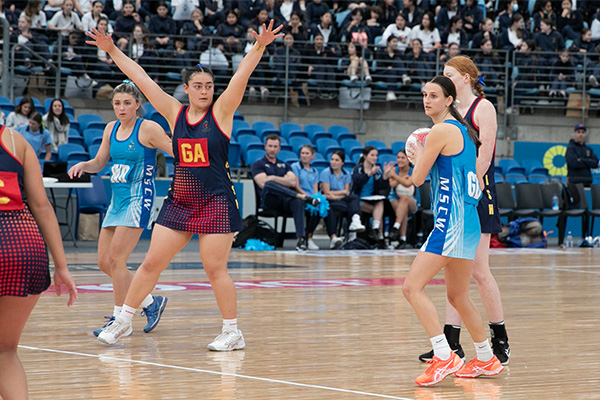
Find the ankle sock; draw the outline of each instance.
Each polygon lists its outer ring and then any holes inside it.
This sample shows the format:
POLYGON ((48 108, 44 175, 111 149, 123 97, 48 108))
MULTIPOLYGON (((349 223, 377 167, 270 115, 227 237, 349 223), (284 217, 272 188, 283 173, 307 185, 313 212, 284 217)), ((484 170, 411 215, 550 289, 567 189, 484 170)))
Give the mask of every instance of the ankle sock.
POLYGON ((237 330, 237 318, 233 319, 223 319, 222 332, 223 333, 232 332, 236 332, 237 330))
POLYGON ((116 306, 115 304, 113 312, 113 317, 115 317, 119 316, 120 312, 121 312, 122 306, 116 306))
POLYGON ((434 353, 434 356, 436 356, 442 360, 447 360, 450 358, 452 351, 444 334, 443 334, 430 338, 434 353))
POLYGON ((146 308, 151 305, 154 301, 152 294, 148 294, 144 299, 141 304, 142 309, 143 308, 146 308))
POLYGON ((135 315, 136 311, 136 309, 132 307, 128 306, 124 304, 120 313, 118 317, 119 318, 128 322, 131 323, 134 315, 135 315))
POLYGON ((485 341, 478 343, 474 342, 475 350, 476 348, 477 359, 482 362, 486 362, 491 360, 494 356, 490 345, 488 340, 486 339, 485 341))

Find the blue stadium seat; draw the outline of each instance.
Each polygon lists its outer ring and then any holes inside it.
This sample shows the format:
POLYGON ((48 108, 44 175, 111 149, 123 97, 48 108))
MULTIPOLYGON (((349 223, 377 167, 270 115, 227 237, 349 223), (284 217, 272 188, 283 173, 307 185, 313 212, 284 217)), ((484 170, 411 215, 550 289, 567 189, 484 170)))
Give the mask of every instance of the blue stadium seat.
POLYGON ((522 183, 528 183, 527 179, 525 175, 517 172, 512 172, 507 174, 503 177, 505 178, 505 182, 511 183, 512 185, 522 183))
POLYGON ((263 143, 258 136, 252 135, 240 135, 237 137, 237 141, 240 145, 242 154, 246 153, 249 150, 248 147, 251 144, 258 144, 262 146, 264 151, 264 145, 263 143))
POLYGON ((283 150, 281 150, 278 155, 277 158, 286 163, 291 164, 299 160, 299 156, 295 153, 291 151, 283 150))
POLYGON ((156 110, 154 106, 151 103, 147 102, 143 104, 142 105, 142 114, 144 118, 149 119, 149 116, 152 114, 150 113, 156 112, 156 110))
POLYGON ((328 138, 337 141, 336 139, 333 139, 331 133, 324 131, 316 131, 318 132, 313 132, 308 134, 310 139, 313 143, 317 143, 319 139, 328 138))
POLYGON ((520 174, 525 175, 526 171, 525 170, 516 160, 512 159, 502 159, 498 160, 498 165, 502 168, 502 172, 505 176, 509 174, 516 173, 520 174))
POLYGON ((293 137, 289 139, 289 143, 292 147, 293 151, 297 152, 298 153, 301 147, 306 144, 312 144, 310 139, 306 137, 293 137))
POLYGON ((316 141, 317 146, 317 150, 325 156, 326 160, 328 160, 333 152, 340 150, 345 150, 335 139, 329 138, 321 138, 316 141))
POLYGON ((545 174, 532 173, 534 174, 529 174, 527 177, 528 182, 533 183, 537 183, 541 184, 549 180, 549 176, 545 174))
POLYGON ((345 127, 347 126, 335 125, 331 125, 330 127, 329 125, 328 131, 335 137, 336 134, 341 133, 351 133, 349 128, 345 127))
POLYGON ((75 144, 70 143, 66 143, 58 146, 58 157, 59 161, 66 162, 73 164, 81 161, 85 161, 89 160, 89 155, 82 146, 75 144))
POLYGON ((78 135, 73 135, 69 134, 68 139, 68 143, 71 143, 79 145, 83 147, 85 146, 84 138, 77 134, 78 135))
POLYGON ((241 167, 241 146, 238 142, 231 141, 229 145, 228 163, 230 168, 237 168, 241 167))
POLYGON ((242 120, 242 121, 244 120, 244 116, 242 114, 241 115, 237 109, 234 113, 234 120, 242 120))
POLYGON ((395 165, 397 156, 393 154, 379 154, 378 157, 378 164, 380 164, 382 168, 384 164, 386 163, 393 162, 395 165))
POLYGON ((342 141, 341 140, 340 144, 346 151, 347 154, 350 154, 350 149, 353 148, 358 147, 356 146, 363 148, 363 144, 359 141, 355 139, 346 139, 342 141))
POLYGON ((385 142, 378 140, 370 140, 365 142, 365 147, 368 146, 372 146, 379 151, 381 149, 387 149, 387 146, 385 142))
POLYGON ((95 144, 99 144, 101 143, 104 131, 100 129, 86 129, 83 133, 83 137, 85 146, 89 148, 90 145, 95 144))
POLYGON ((283 136, 289 139, 289 133, 293 131, 303 131, 302 127, 298 124, 289 122, 285 122, 280 124, 279 129, 282 135, 283 136))
POLYGON ((274 125, 272 123, 264 121, 257 121, 252 124, 252 127, 255 131, 258 136, 261 136, 262 132, 267 129, 271 130, 275 130, 276 129, 274 125))
POLYGON ((549 173, 548 169, 544 167, 540 161, 535 159, 523 159, 520 164, 524 168, 527 175, 538 174, 542 174, 547 176, 550 174, 549 173))
POLYGON ((88 148, 90 159, 94 159, 97 154, 100 147, 100 144, 93 144, 88 147, 88 148))
POLYGON ((251 167, 254 162, 264 157, 265 153, 264 149, 262 150, 251 150, 246 153, 242 153, 245 164, 249 167, 251 167))
POLYGON ((92 122, 87 125, 86 129, 99 129, 104 130, 106 126, 106 123, 102 122, 92 122))
POLYGON ((171 132, 171 129, 169 125, 167 120, 157 111, 153 111, 155 112, 151 112, 148 119, 153 121, 157 123, 162 127, 165 132, 171 132))
POLYGON ((405 141, 396 141, 392 143, 392 152, 395 156, 401 149, 402 151, 405 147, 405 141))
POLYGON ((88 124, 92 122, 103 122, 102 118, 99 116, 95 114, 80 114, 77 118, 77 120, 79 124, 79 131, 81 132, 86 130, 88 124))
POLYGON ((238 120, 234 119, 233 124, 232 133, 234 134, 240 129, 245 128, 247 129, 251 129, 251 127, 249 123, 245 121, 241 120, 238 120))
POLYGON ((327 129, 323 126, 319 124, 306 124, 304 127, 304 131, 306 131, 309 135, 309 137, 313 134, 317 132, 327 132, 327 129))

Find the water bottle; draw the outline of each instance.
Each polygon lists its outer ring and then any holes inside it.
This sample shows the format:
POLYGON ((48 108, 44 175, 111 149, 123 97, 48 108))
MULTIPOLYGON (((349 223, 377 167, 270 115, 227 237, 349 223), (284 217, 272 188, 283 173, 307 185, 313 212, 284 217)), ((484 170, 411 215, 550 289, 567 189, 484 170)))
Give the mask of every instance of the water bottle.
POLYGON ((559 210, 559 200, 557 194, 554 194, 552 198, 552 210, 559 210))
POLYGON ((565 239, 565 247, 568 248, 572 248, 573 246, 573 238, 572 233, 573 232, 569 231, 565 239))

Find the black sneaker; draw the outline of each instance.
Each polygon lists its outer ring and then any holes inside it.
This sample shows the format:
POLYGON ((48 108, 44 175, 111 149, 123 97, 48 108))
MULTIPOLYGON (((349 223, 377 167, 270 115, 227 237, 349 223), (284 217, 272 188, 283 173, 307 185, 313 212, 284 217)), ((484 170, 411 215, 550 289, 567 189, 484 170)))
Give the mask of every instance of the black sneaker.
POLYGON ((306 203, 311 205, 315 207, 318 207, 320 200, 316 198, 310 197, 312 196, 308 196, 304 199, 305 203, 306 203))
POLYGON ((307 249, 307 243, 306 238, 302 237, 301 237, 297 239, 296 250, 299 251, 306 251, 307 249))
MULTIPOLYGON (((418 357, 421 362, 426 363, 430 363, 434 355, 434 351, 432 349, 431 351, 426 353, 422 354, 418 357)), ((464 361, 465 359, 465 355, 461 345, 457 344, 458 347, 451 349, 464 361)))
POLYGON ((392 227, 390 231, 389 237, 390 241, 398 241, 399 239, 399 229, 394 227, 392 227))
POLYGON ((510 349, 508 342, 506 340, 498 339, 492 339, 492 346, 493 352, 503 366, 509 365, 510 349))

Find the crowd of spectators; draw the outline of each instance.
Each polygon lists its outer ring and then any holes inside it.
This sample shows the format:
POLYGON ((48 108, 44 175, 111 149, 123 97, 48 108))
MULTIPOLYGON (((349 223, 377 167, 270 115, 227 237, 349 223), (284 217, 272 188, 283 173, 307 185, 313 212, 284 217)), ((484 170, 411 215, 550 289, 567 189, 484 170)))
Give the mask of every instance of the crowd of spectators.
MULTIPOLYGON (((83 44, 85 31, 100 26, 113 33, 113 39, 159 81, 164 72, 179 72, 183 67, 199 63, 210 66, 219 75, 232 74, 242 56, 252 47, 251 29, 260 31, 269 18, 284 26, 285 37, 268 47, 261 67, 249 84, 250 96, 268 96, 270 84, 285 82, 282 70, 286 67, 292 102, 309 79, 319 80, 318 91, 322 98, 334 98, 336 82, 329 79, 331 71, 337 71, 351 81, 362 79, 369 85, 374 79, 389 84, 387 100, 395 100, 395 81, 405 85, 422 83, 435 74, 436 61, 442 61, 457 54, 471 51, 487 80, 494 83, 508 78, 502 75, 505 60, 498 56, 498 51, 518 52, 517 65, 533 71, 541 67, 546 72, 538 79, 552 96, 565 96, 566 87, 574 82, 573 66, 586 62, 589 86, 598 86, 599 61, 597 57, 584 57, 586 53, 600 53, 600 1, 585 0, 537 0, 530 14, 530 1, 509 0, 491 1, 483 5, 476 0, 451 0, 432 2, 424 0, 175 0, 169 3, 147 0, 48 0, 10 1, 0 0, 0 13, 11 25, 11 43, 26 44, 45 59, 55 62, 60 56, 65 66, 86 66, 77 74, 104 83, 120 74, 106 54, 83 44), (62 55, 53 50, 57 41, 62 41, 62 55), (537 51, 553 53, 533 55, 537 51)), ((15 54, 28 67, 38 63, 25 48, 15 54)))

